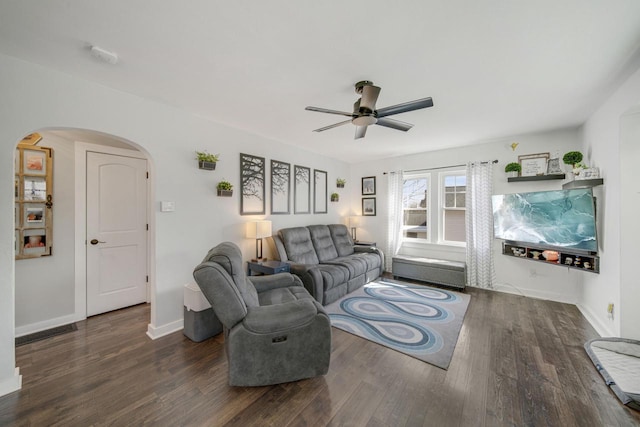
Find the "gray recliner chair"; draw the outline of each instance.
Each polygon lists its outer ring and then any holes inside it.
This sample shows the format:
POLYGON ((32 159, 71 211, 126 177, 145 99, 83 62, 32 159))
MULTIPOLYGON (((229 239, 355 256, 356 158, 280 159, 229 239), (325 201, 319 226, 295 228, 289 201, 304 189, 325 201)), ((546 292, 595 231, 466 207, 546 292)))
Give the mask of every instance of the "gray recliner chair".
POLYGON ((331 345, 331 329, 329 317, 319 303, 315 301, 303 286, 299 278, 288 273, 281 273, 276 275, 247 277, 244 271, 240 249, 234 243, 226 242, 211 249, 201 264, 194 269, 194 278, 224 327, 225 345, 229 367, 229 384, 235 386, 257 386, 283 383, 326 374, 329 368, 331 345))

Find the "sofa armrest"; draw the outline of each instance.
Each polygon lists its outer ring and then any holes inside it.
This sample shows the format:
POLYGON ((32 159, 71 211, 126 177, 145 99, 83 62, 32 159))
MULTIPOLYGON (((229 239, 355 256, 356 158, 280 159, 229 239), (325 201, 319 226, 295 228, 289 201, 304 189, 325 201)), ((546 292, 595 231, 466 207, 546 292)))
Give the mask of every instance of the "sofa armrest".
POLYGON ((303 286, 303 285, 299 277, 289 273, 279 273, 272 275, 256 276, 252 276, 248 278, 254 285, 258 293, 278 288, 294 286, 303 286))
POLYGON ((377 254, 380 258, 381 259, 381 263, 380 274, 382 274, 385 270, 385 258, 384 254, 379 248, 371 246, 354 246, 354 253, 373 253, 377 254))
POLYGON ((310 299, 302 299, 279 304, 254 307, 249 307, 248 312, 242 323, 246 329, 252 332, 260 334, 267 334, 276 333, 299 327, 309 323, 319 314, 319 311, 316 302, 310 299))
POLYGON ((291 272, 300 278, 304 286, 311 295, 318 301, 322 303, 323 297, 323 282, 321 274, 317 267, 317 264, 302 264, 289 262, 291 272))

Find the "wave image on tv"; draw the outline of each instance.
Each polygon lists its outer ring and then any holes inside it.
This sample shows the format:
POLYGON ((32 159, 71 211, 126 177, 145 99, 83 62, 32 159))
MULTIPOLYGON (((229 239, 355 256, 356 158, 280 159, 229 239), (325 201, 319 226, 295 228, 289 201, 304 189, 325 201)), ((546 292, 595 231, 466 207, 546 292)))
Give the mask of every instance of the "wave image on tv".
POLYGON ((566 190, 520 193, 492 196, 494 225, 494 237, 507 240, 597 252, 596 228, 594 202, 591 189, 572 189, 566 190))

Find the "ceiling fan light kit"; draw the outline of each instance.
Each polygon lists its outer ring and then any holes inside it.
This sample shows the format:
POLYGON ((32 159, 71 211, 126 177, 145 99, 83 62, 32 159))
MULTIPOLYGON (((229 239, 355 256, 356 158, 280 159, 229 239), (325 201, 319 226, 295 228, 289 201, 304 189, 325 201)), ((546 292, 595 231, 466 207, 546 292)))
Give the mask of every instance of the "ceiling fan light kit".
POLYGON ((372 81, 364 80, 355 84, 355 92, 362 96, 354 104, 353 113, 346 112, 317 107, 307 106, 305 110, 352 117, 350 119, 314 130, 314 132, 320 132, 350 123, 356 126, 355 139, 363 138, 365 136, 367 127, 374 124, 389 128, 406 132, 414 125, 393 119, 387 118, 389 116, 425 108, 432 107, 433 103, 432 98, 428 97, 417 100, 382 108, 377 111, 375 107, 381 88, 374 85, 372 81))

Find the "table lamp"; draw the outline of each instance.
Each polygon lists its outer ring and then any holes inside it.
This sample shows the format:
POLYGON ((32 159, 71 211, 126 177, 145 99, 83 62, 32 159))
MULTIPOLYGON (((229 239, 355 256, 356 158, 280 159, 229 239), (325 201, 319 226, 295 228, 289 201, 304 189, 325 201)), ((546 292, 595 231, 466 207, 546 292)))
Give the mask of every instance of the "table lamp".
POLYGON ((267 220, 260 221, 254 221, 247 223, 247 238, 256 238, 256 258, 251 260, 253 262, 258 262, 262 260, 263 250, 263 245, 262 238, 268 237, 272 235, 272 222, 267 220))
POLYGON ((351 235, 353 242, 357 241, 356 234, 356 228, 359 224, 359 216, 350 216, 349 219, 349 225, 351 229, 351 235))

